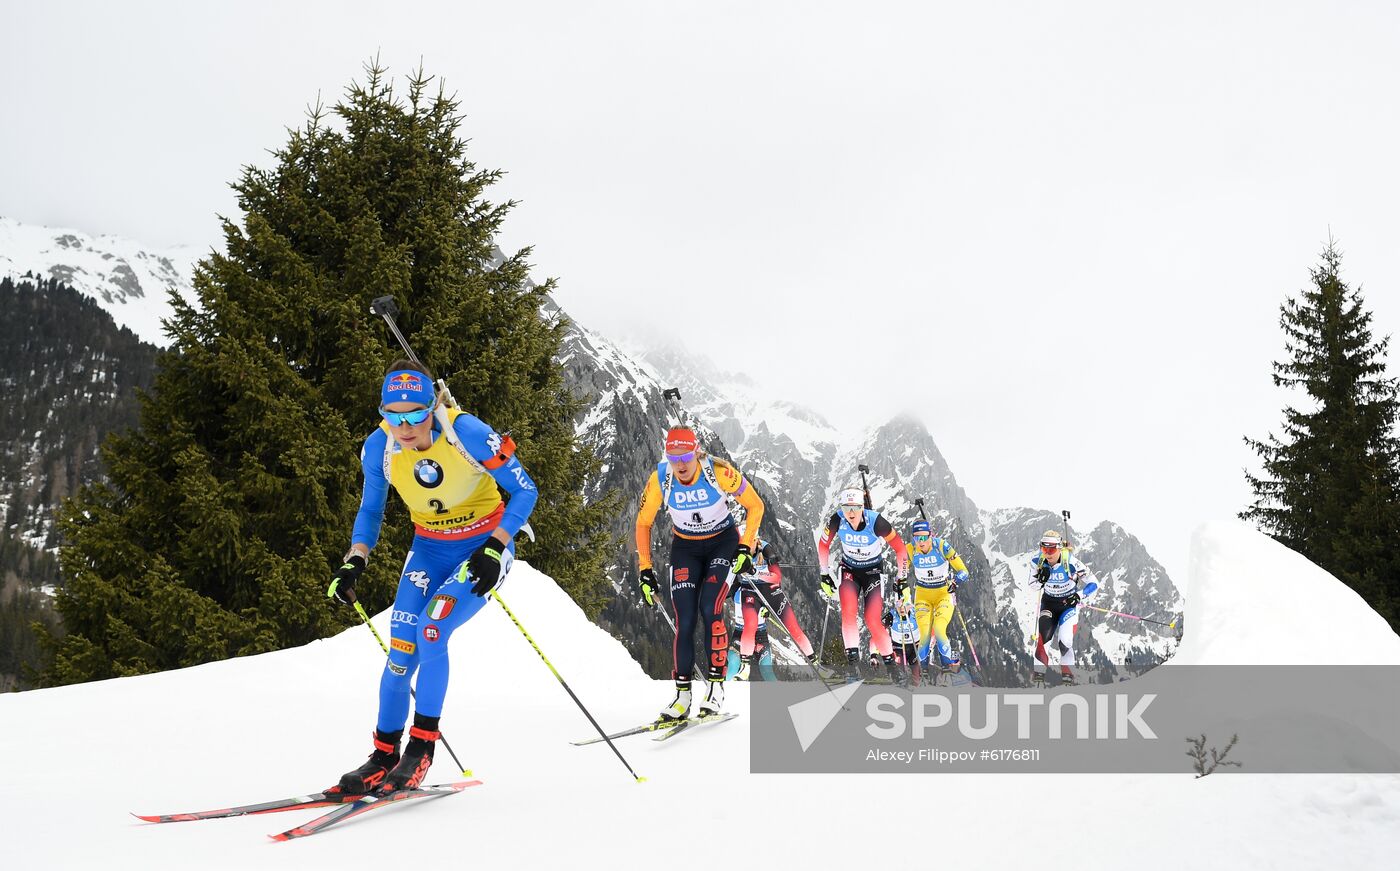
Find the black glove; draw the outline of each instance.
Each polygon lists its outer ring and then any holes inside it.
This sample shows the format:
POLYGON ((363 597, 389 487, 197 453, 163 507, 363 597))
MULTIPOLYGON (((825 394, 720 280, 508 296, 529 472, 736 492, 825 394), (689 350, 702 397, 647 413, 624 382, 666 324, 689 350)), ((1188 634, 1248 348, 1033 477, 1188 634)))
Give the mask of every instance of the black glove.
POLYGON ((1051 573, 1051 569, 1048 563, 1042 562, 1038 570, 1035 578, 1042 586, 1048 582, 1051 573))
POLYGON ((955 594, 957 591, 957 582, 955 578, 949 578, 946 583, 946 587, 949 594, 955 594))
POLYGON ((348 557, 345 562, 335 573, 328 589, 327 596, 332 597, 345 604, 353 605, 357 598, 354 591, 354 585, 365 570, 367 563, 364 557, 357 553, 348 557))
POLYGON ((485 597, 501 581, 502 555, 508 547, 493 537, 489 537, 471 556, 468 563, 469 572, 474 581, 471 592, 476 595, 485 597))
POLYGON ((648 568, 640 571, 639 578, 639 583, 644 601, 650 607, 656 605, 655 593, 658 583, 656 575, 652 568, 648 568))
POLYGON ((893 610, 888 608, 886 608, 882 617, 882 623, 887 629, 891 628, 894 621, 893 610))
POLYGON ((748 545, 740 544, 732 560, 733 572, 738 575, 751 575, 755 573, 756 568, 752 558, 752 551, 748 545))
POLYGON ((1078 592, 1072 592, 1063 598, 1066 608, 1073 607, 1079 602, 1079 596, 1078 592))

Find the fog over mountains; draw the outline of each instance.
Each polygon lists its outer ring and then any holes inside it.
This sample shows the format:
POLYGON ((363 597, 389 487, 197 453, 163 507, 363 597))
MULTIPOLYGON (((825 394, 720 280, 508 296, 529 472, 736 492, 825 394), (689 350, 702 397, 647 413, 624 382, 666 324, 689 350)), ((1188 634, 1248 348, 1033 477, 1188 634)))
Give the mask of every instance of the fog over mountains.
MULTIPOLYGON (((964 490, 923 424, 905 415, 849 436, 813 411, 770 395, 741 374, 723 371, 669 349, 629 350, 585 326, 575 323, 559 357, 572 387, 592 400, 576 422, 580 438, 605 459, 602 473, 584 486, 590 494, 617 487, 628 501, 613 525, 621 541, 611 568, 620 595, 603 619, 624 641, 650 635, 665 640, 658 618, 641 610, 635 587, 632 530, 642 485, 660 458, 664 428, 680 420, 697 427, 709 452, 734 460, 758 488, 767 506, 762 536, 775 543, 788 564, 786 585, 809 635, 818 634, 825 608, 817 596, 816 536, 832 512, 837 490, 861 484, 857 466, 867 464, 872 502, 904 535, 919 513, 914 500, 922 498, 937 533, 948 536, 971 570, 972 581, 960 587, 959 599, 989 683, 1021 684, 1030 668, 1029 636, 1032 600, 1027 583, 1029 561, 1044 530, 1064 527, 1058 510, 1046 508, 981 509, 964 490), (667 407, 662 393, 671 386, 681 390, 685 410, 680 416, 667 407)), ((1099 576, 1105 590, 1096 605, 1170 623, 1184 605, 1180 591, 1140 542, 1119 525, 1106 521, 1089 530, 1074 530, 1079 555, 1099 576)), ((1169 656, 1178 641, 1141 623, 1089 611, 1081 621, 1079 660, 1091 680, 1108 681, 1134 674, 1169 656)), ((666 523, 661 522, 654 553, 665 554, 666 523)))
MULTIPOLYGON (((973 579, 959 589, 960 604, 989 683, 1021 684, 1028 673, 1031 599, 1026 583, 1027 565, 1042 531, 1062 526, 1058 506, 983 509, 965 492, 923 423, 904 415, 854 434, 737 373, 671 350, 625 344, 588 325, 574 323, 558 356, 569 386, 591 400, 575 421, 577 433, 604 461, 599 475, 579 484, 589 498, 617 488, 624 505, 612 523, 618 542, 609 569, 618 594, 599 619, 655 677, 670 670, 670 633, 660 614, 642 609, 635 585, 632 532, 642 484, 661 457, 661 437, 666 427, 680 421, 695 426, 710 453, 734 460, 759 490, 769 508, 762 533, 784 556, 788 591, 809 634, 816 640, 826 616, 828 637, 838 632, 839 618, 818 599, 815 540, 840 488, 860 484, 857 464, 867 464, 873 504, 906 536, 921 497, 938 533, 947 535, 967 563, 973 579), (681 391, 681 408, 668 407, 662 393, 673 386, 681 391)), ((37 227, 0 217, 0 272, 21 284, 55 279, 81 292, 116 319, 111 327, 87 326, 75 346, 103 347, 106 361, 116 346, 99 334, 130 327, 142 339, 164 343, 158 322, 169 313, 168 292, 192 298, 193 250, 153 251, 129 240, 37 227)), ((1090 529, 1074 529, 1079 556, 1097 573, 1106 591, 1097 605, 1168 622, 1182 610, 1182 596, 1160 565, 1130 532, 1107 520, 1090 529)), ((1178 640, 1137 622, 1089 611, 1081 620, 1080 657, 1087 679, 1106 681, 1136 673, 1170 655, 1178 640)), ((35 448, 29 447, 18 479, 7 481, 6 534, 42 548, 53 548, 51 512, 77 481, 47 490, 36 485, 43 465, 35 448)), ((37 357, 56 370, 32 380, 25 400, 51 402, 43 384, 71 391, 74 377, 110 385, 112 366, 87 364, 59 378, 53 349, 37 357)), ((134 420, 131 392, 105 390, 98 431, 134 420)), ((85 431, 81 458, 65 451, 65 468, 94 476, 97 438, 85 431)), ((34 446, 44 441, 43 420, 16 421, 7 443, 34 446)), ((654 550, 662 566, 670 524, 660 520, 654 550)), ((123 373, 124 384, 148 382, 136 373, 123 373)), ((10 373, 12 389, 21 376, 10 373)))

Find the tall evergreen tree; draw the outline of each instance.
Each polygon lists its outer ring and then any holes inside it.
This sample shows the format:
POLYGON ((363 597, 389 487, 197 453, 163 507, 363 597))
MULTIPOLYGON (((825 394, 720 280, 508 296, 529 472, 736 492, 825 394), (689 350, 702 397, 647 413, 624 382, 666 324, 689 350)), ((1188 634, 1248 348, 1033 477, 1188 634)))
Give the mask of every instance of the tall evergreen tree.
MULTIPOLYGON (((585 507, 580 483, 598 461, 575 442, 571 422, 578 408, 553 360, 566 324, 541 312, 553 280, 538 286, 528 279, 528 249, 502 258, 492 244, 513 203, 492 203, 483 196, 500 172, 478 169, 467 159, 457 103, 419 71, 400 98, 376 62, 329 113, 318 107, 278 152, 272 168, 247 167, 234 185, 244 220, 223 222, 227 254, 213 254, 199 265, 195 278, 198 306, 173 299, 172 348, 161 356, 154 389, 143 399, 140 428, 105 445, 108 482, 86 488, 67 504, 63 517, 65 588, 58 602, 68 635, 50 640, 55 656, 46 681, 63 683, 164 669, 299 644, 339 630, 354 618, 325 598, 330 568, 344 552, 360 494, 359 449, 377 423, 378 388, 385 366, 401 353, 369 308, 371 298, 393 293, 404 313, 399 322, 422 358, 449 380, 462 406, 512 437, 542 496, 533 519, 540 545, 520 544, 520 555, 553 575, 592 614, 601 607, 608 501, 585 507)), ((381 542, 358 590, 370 608, 389 605, 412 527, 402 506, 392 499, 381 542)))
POLYGON ((1309 410, 1285 407, 1282 437, 1244 440, 1260 455, 1263 469, 1259 476, 1245 472, 1256 501, 1239 516, 1253 521, 1275 538, 1301 552, 1353 588, 1400 632, 1400 442, 1395 433, 1400 404, 1397 379, 1385 377, 1388 339, 1374 340, 1370 330, 1371 314, 1364 309, 1361 291, 1348 286, 1340 277, 1341 254, 1331 241, 1311 274, 1311 286, 1283 304, 1280 322, 1286 336, 1287 360, 1274 363, 1274 385, 1302 389, 1310 399, 1309 410))

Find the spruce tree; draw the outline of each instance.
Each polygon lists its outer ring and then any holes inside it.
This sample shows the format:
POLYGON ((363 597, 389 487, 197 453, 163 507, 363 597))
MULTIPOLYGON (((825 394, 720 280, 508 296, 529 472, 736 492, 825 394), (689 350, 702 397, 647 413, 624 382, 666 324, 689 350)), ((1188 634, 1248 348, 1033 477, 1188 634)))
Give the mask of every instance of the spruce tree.
POLYGON ((1262 473, 1245 473, 1256 500, 1240 517, 1256 522, 1266 533, 1307 556, 1353 588, 1400 632, 1400 440, 1395 436, 1400 403, 1396 379, 1387 377, 1385 355, 1389 339, 1374 340, 1370 330, 1371 314, 1364 309, 1360 288, 1352 289, 1341 277, 1341 254, 1331 241, 1311 274, 1311 285, 1283 304, 1280 322, 1286 336, 1287 360, 1274 363, 1274 385, 1304 390, 1308 408, 1285 407, 1282 436, 1245 440, 1261 457, 1262 473))
MULTIPOLYGON (((195 275, 197 306, 176 299, 168 330, 174 345, 160 357, 154 388, 143 398, 139 429, 104 446, 107 482, 86 487, 63 511, 65 589, 58 601, 68 635, 50 640, 55 656, 46 682, 63 683, 164 669, 305 643, 351 625, 354 613, 326 599, 329 573, 346 549, 361 490, 359 447, 379 421, 376 410, 382 373, 401 352, 368 306, 372 298, 392 293, 403 313, 399 322, 421 358, 448 381, 462 406, 517 441, 519 455, 542 493, 532 521, 541 543, 519 542, 519 555, 552 575, 592 614, 602 605, 608 500, 585 507, 580 485, 598 461, 576 443, 571 422, 579 407, 554 361, 566 324, 542 310, 553 281, 538 285, 528 278, 529 248, 504 257, 493 244, 512 205, 484 199, 499 171, 478 169, 467 157, 456 102, 419 70, 400 97, 376 63, 328 112, 318 106, 277 152, 270 168, 246 167, 234 185, 243 221, 223 223, 226 252, 202 260, 195 275)), ((382 537, 358 592, 371 610, 390 604, 411 532, 406 511, 392 495, 382 537)))

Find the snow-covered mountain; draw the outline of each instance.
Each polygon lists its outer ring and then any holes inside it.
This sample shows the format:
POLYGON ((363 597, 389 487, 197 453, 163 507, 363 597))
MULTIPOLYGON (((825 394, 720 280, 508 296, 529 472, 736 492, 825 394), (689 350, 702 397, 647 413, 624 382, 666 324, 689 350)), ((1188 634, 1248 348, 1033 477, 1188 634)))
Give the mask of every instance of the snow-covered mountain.
POLYGON ((0 277, 11 276, 18 280, 27 275, 60 281, 94 299, 120 324, 126 326, 147 342, 160 346, 167 344, 159 322, 170 314, 168 294, 173 291, 188 299, 193 298, 192 282, 195 262, 206 252, 187 246, 157 249, 114 235, 93 236, 76 230, 39 226, 0 216, 0 277))
MULTIPOLYGON (((1040 533, 1058 518, 1051 511, 1028 509, 982 511, 964 491, 924 425, 902 416, 864 432, 846 433, 817 413, 785 400, 747 377, 672 350, 631 349, 575 322, 558 357, 571 388, 592 400, 575 422, 579 437, 603 459, 602 472, 582 485, 590 499, 615 490, 622 503, 612 526, 618 542, 610 571, 619 594, 602 616, 603 625, 628 641, 634 654, 655 673, 669 657, 669 633, 657 614, 637 607, 631 528, 642 483, 660 457, 661 436, 667 426, 682 421, 696 427, 712 454, 735 460, 758 488, 769 508, 764 532, 791 565, 789 592, 807 626, 819 624, 825 608, 816 595, 815 539, 839 488, 859 484, 857 464, 867 463, 873 503, 903 531, 919 515, 913 501, 922 498, 939 531, 950 538, 979 580, 959 592, 967 621, 990 683, 1018 683, 1030 666, 1027 645, 1030 601, 1025 590, 1026 565, 1040 533), (681 389, 683 412, 667 405, 662 393, 669 386, 681 389)), ((143 337, 161 340, 159 320, 168 312, 168 291, 191 296, 194 249, 155 251, 125 239, 31 226, 0 217, 0 271, 56 277, 70 283, 143 337)), ((1107 522, 1080 537, 1080 553, 1111 590, 1113 610, 1167 619, 1181 611, 1183 597, 1134 536, 1107 522)), ((1140 623, 1085 614, 1081 661, 1103 681, 1134 673, 1168 656, 1177 641, 1140 623)))
MULTIPOLYGON (((741 719, 663 743, 629 737, 616 745, 647 782, 638 786, 604 744, 574 747, 592 728, 499 607, 492 604, 454 635, 452 655, 457 662, 444 711, 442 730, 482 786, 448 798, 376 812, 304 841, 275 845, 265 837, 314 817, 320 810, 161 825, 140 824, 127 814, 195 810, 306 793, 324 787, 367 755, 383 654, 364 626, 299 648, 136 677, 0 696, 0 734, 34 739, 36 751, 10 755, 0 797, 8 868, 266 869, 352 866, 425 833, 466 832, 471 863, 482 868, 632 868, 664 863, 679 870, 714 866, 715 847, 676 835, 661 809, 679 811, 687 831, 731 833, 726 849, 753 842, 754 803, 785 868, 868 867, 875 835, 812 829, 848 810, 853 794, 877 798, 880 810, 925 807, 933 783, 956 824, 936 845, 940 862, 959 868, 1000 867, 1035 852, 1071 852, 1075 868, 1096 869, 1189 867, 1203 869, 1390 868, 1400 844, 1400 781, 1393 775, 1229 774, 1194 780, 1184 754, 1180 775, 939 772, 935 776, 753 775, 750 770, 750 686, 732 683, 725 704, 741 719), (1008 844, 1005 808, 1014 797, 1037 796, 1058 785, 1089 810, 1066 818, 1070 840, 1008 844)), ((1190 592, 1208 634, 1187 636, 1181 657, 1200 664, 1246 662, 1311 663, 1316 647, 1343 652, 1343 661, 1400 664, 1400 639, 1346 587, 1305 559, 1239 523, 1200 529, 1192 546, 1190 592), (1306 591, 1309 609, 1297 608, 1294 590, 1306 591), (1310 644, 1279 644, 1279 639, 1307 637, 1310 644)), ((619 643, 593 625, 551 580, 518 561, 501 594, 603 727, 613 730, 649 717, 671 697, 666 682, 647 680, 619 643)), ((439 751, 429 781, 455 779, 449 755, 439 751)), ((1235 754, 1248 764, 1250 733, 1235 754)), ((388 629, 386 612, 374 617, 381 633, 388 629)))
MULTIPOLYGON (((1043 530, 1057 526, 1058 513, 1024 508, 984 512, 964 490, 923 423, 905 415, 865 431, 845 433, 816 413, 775 396, 742 374, 729 372, 675 349, 629 348, 574 323, 561 358, 575 391, 593 397, 589 410, 576 421, 579 436, 605 459, 606 472, 587 485, 591 494, 616 487, 628 504, 618 517, 614 580, 623 599, 604 616, 611 628, 629 638, 631 620, 651 621, 637 607, 630 562, 631 524, 644 478, 659 458, 661 433, 671 420, 661 394, 669 386, 681 390, 687 423, 700 424, 708 450, 735 460, 766 500, 764 537, 775 543, 789 566, 787 590, 807 628, 821 624, 825 605, 818 599, 815 542, 841 488, 861 485, 858 465, 866 465, 873 504, 904 533, 919 515, 915 500, 920 498, 937 531, 951 539, 975 578, 958 593, 988 683, 1021 684, 1030 669, 1031 599, 1027 585, 1029 563, 1043 530)), ((1117 524, 1106 522, 1077 538, 1078 555, 1097 573, 1107 592, 1099 606, 1171 623, 1184 604, 1180 592, 1138 540, 1117 524)), ((1136 674, 1168 657, 1177 644, 1177 635, 1140 622, 1085 611, 1077 658, 1094 680, 1109 681, 1136 674)))

